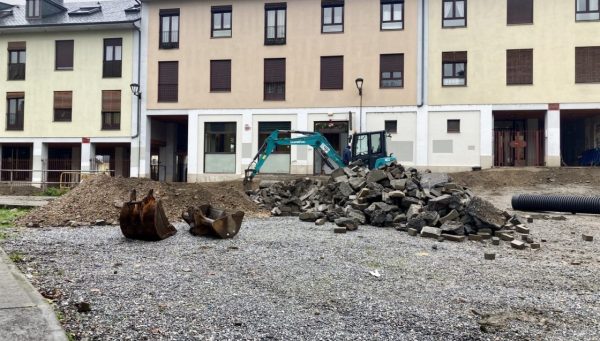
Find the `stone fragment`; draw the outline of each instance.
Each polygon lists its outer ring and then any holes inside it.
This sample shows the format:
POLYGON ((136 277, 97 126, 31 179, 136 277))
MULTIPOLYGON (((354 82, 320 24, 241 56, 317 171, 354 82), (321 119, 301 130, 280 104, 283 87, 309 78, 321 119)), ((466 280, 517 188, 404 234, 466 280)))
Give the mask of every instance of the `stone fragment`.
POLYGON ((523 225, 516 225, 515 228, 516 232, 524 234, 529 234, 530 232, 529 228, 523 225))
POLYGON ((340 183, 338 187, 338 191, 342 196, 346 198, 355 193, 354 192, 353 188, 350 185, 350 184, 346 182, 344 183, 340 183))
POLYGON ((510 233, 502 232, 504 233, 496 233, 496 236, 503 240, 504 241, 513 241, 514 239, 513 235, 510 233))
POLYGON ((511 243, 511 247, 516 249, 523 250, 526 246, 526 244, 524 242, 516 240, 513 240, 511 243))
POLYGON ((463 223, 454 221, 447 221, 442 224, 440 228, 444 232, 442 233, 457 235, 464 235, 465 231, 463 223))
POLYGON ((353 219, 361 224, 365 224, 366 222, 366 217, 364 213, 358 210, 353 209, 349 209, 347 213, 348 218, 352 218, 353 219))
POLYGON ((324 217, 324 214, 321 212, 302 212, 304 213, 300 213, 299 218, 302 221, 310 222, 314 222, 318 219, 324 217))
POLYGON ((403 223, 407 222, 407 216, 404 214, 397 214, 393 219, 393 223, 403 223))
POLYGON ((440 196, 433 199, 429 200, 428 205, 428 209, 437 211, 445 208, 449 205, 452 200, 452 196, 447 194, 440 196))
POLYGON ((347 231, 346 227, 335 227, 334 229, 334 233, 338 234, 339 233, 346 233, 347 231))
POLYGON ((412 205, 414 204, 417 205, 421 205, 421 201, 419 199, 411 197, 406 197, 402 199, 401 206, 404 208, 409 208, 411 204, 412 205))
POLYGON ((441 237, 442 236, 445 239, 449 241, 456 242, 462 242, 465 240, 465 236, 463 235, 457 235, 442 233, 441 237))
POLYGON ((76 307, 78 312, 80 313, 84 313, 92 311, 91 310, 91 306, 89 302, 82 301, 80 302, 75 304, 76 307))
POLYGON ((446 215, 440 218, 440 223, 443 224, 448 221, 456 220, 456 219, 460 218, 460 214, 455 210, 453 209, 446 215))
POLYGON ((482 240, 487 240, 492 238, 492 235, 490 233, 482 232, 478 232, 477 235, 480 236, 481 236, 482 240))
POLYGON ((483 236, 474 234, 470 234, 469 236, 468 234, 468 239, 472 241, 481 241, 483 240, 483 236))
POLYGON ((345 227, 348 231, 353 231, 357 229, 358 229, 358 222, 354 220, 355 219, 342 217, 342 218, 335 219, 334 222, 337 226, 341 227, 345 227))
POLYGON ((407 232, 410 236, 416 236, 418 233, 419 232, 415 229, 413 228, 409 228, 408 227, 407 232))
POLYGON ((348 183, 349 183, 352 188, 356 191, 360 190, 361 189, 366 185, 366 181, 362 178, 356 177, 352 177, 354 178, 350 178, 348 183))
POLYGON ((315 225, 319 226, 324 225, 327 221, 327 219, 325 218, 320 218, 315 221, 315 225))
POLYGON ((430 238, 434 238, 436 239, 441 236, 442 232, 442 230, 438 228, 429 226, 426 226, 422 228, 421 233, 421 237, 430 238))
POLYGON ((492 237, 492 244, 495 245, 500 245, 500 238, 496 237, 492 237))
POLYGON ((495 260, 496 256, 496 254, 494 253, 490 253, 486 252, 485 254, 484 252, 484 256, 485 260, 495 260))
POLYGON ((449 176, 445 173, 426 173, 421 175, 421 177, 420 182, 423 188, 433 188, 439 186, 441 186, 447 184, 450 180, 449 176))
POLYGON ((532 248, 530 249, 540 249, 541 245, 540 243, 531 243, 530 247, 532 248))
POLYGON ((421 211, 422 210, 422 206, 413 204, 412 206, 411 204, 406 213, 406 217, 409 219, 414 217, 418 215, 421 211))
POLYGON ((348 177, 356 177, 357 175, 357 173, 353 170, 347 167, 345 167, 344 166, 343 171, 348 177))
POLYGON ((594 238, 592 235, 583 234, 582 237, 583 240, 585 241, 592 242, 594 238))
POLYGON ((390 183, 391 187, 395 190, 398 190, 403 191, 406 187, 406 185, 407 179, 397 179, 395 180, 391 180, 390 183))
POLYGON ((104 226, 108 223, 105 222, 107 221, 103 219, 99 219, 95 220, 92 224, 92 225, 97 226, 104 226))
POLYGON ((406 195, 401 191, 397 190, 395 191, 389 192, 388 195, 390 198, 397 199, 401 199, 405 197, 406 195))
POLYGON ((382 170, 376 169, 372 169, 367 175, 367 180, 366 178, 367 183, 374 183, 387 179, 387 177, 386 173, 382 170))

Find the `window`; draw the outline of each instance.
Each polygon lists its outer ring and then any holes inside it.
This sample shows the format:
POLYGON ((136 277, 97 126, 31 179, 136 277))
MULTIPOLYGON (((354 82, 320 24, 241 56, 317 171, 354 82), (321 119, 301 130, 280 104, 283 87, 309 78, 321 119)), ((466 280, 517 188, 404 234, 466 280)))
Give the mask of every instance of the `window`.
POLYGON ((518 24, 533 24, 533 0, 507 0, 507 24, 511 25, 518 24))
POLYGON ((24 129, 24 92, 14 92, 12 93, 7 93, 7 115, 6 130, 16 130, 16 131, 24 129))
POLYGON ((507 57, 507 85, 533 84, 533 49, 516 49, 514 50, 507 50, 506 59, 507 57))
POLYGON ((286 61, 283 57, 279 59, 264 59, 264 100, 285 100, 285 92, 286 70, 286 61))
POLYGON ((447 133, 460 133, 460 120, 458 119, 448 119, 447 122, 447 133))
POLYGON ((9 63, 8 68, 8 80, 25 80, 26 62, 26 42, 8 42, 8 59, 9 63))
POLYGON ((159 80, 158 87, 158 102, 178 102, 178 61, 173 61, 171 62, 159 62, 159 72, 158 76, 159 80))
POLYGON ((600 82, 600 46, 596 46, 594 47, 576 47, 576 63, 575 67, 576 71, 576 83, 596 83, 600 82))
POLYGON ((381 30, 396 30, 403 29, 404 1, 402 0, 381 0, 381 30))
POLYGON ((72 91, 54 91, 54 122, 70 122, 72 119, 72 91))
POLYGON ((180 9, 160 9, 160 49, 172 49, 179 48, 179 21, 180 9))
MULTIPOLYGON (((278 130, 282 130, 287 131, 291 130, 291 122, 259 122, 258 127, 258 147, 260 148, 265 142, 267 138, 273 131, 278 130)), ((273 153, 285 154, 289 154, 292 146, 277 145, 273 153)), ((290 138, 292 134, 286 133, 279 133, 279 138, 290 138)))
POLYGON ((212 16, 212 24, 211 37, 215 38, 224 37, 232 37, 232 6, 214 6, 211 8, 212 16))
POLYGON ((465 86, 467 83, 467 52, 443 52, 442 55, 443 70, 442 71, 442 86, 465 86))
POLYGON ((403 54, 381 54, 380 57, 380 88, 399 88, 403 87, 403 69, 404 65, 403 54))
POLYGON ((102 130, 120 130, 121 98, 121 90, 103 90, 102 93, 102 130))
POLYGON ((286 21, 287 3, 267 3, 265 6, 265 45, 281 45, 286 43, 286 21))
POLYGON ((322 33, 338 33, 344 31, 344 0, 322 0, 322 33))
POLYGON ((386 120, 385 123, 385 129, 386 133, 390 134, 394 134, 397 133, 397 121, 395 120, 386 120))
POLYGON ((121 77, 122 73, 122 38, 113 38, 111 39, 104 39, 104 44, 103 77, 106 78, 117 78, 121 77))
POLYGON ((322 90, 343 90, 343 81, 344 75, 343 64, 343 56, 330 56, 326 57, 321 57, 320 84, 322 90))
POLYGON ((231 92, 231 60, 210 60, 210 92, 231 92))
POLYGON ((101 6, 97 5, 99 6, 88 6, 80 7, 68 13, 70 16, 73 15, 81 15, 81 16, 93 14, 101 11, 101 6))
POLYGON ((443 0, 443 27, 466 27, 466 0, 443 0))
POLYGON ((205 143, 204 150, 206 154, 221 153, 227 153, 234 154, 236 151, 236 122, 207 122, 205 125, 205 143))
POLYGON ((576 0, 576 20, 579 21, 600 20, 600 11, 599 0, 576 0))
POLYGON ((27 0, 26 3, 26 13, 27 13, 26 17, 29 18, 39 18, 41 17, 40 12, 40 0, 27 0))
POLYGON ((74 40, 61 40, 55 42, 55 70, 73 70, 74 58, 74 40))

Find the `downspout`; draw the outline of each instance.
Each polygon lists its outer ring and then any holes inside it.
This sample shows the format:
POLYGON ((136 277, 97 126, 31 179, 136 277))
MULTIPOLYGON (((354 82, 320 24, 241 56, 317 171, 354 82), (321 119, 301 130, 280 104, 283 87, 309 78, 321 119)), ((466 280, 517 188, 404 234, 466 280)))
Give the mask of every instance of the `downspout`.
MULTIPOLYGON (((140 27, 136 26, 135 21, 133 24, 134 29, 138 32, 138 58, 137 69, 138 67, 137 74, 137 84, 140 84, 141 80, 141 41, 142 37, 141 35, 141 31, 140 27)), ((139 140, 141 121, 141 110, 142 98, 141 93, 137 97, 137 115, 136 134, 130 138, 139 140)), ((137 177, 140 177, 141 150, 141 141, 138 141, 138 154, 137 163, 138 173, 137 177)), ((141 18, 137 21, 141 22, 141 18)))
POLYGON ((425 29, 425 20, 427 16, 425 12, 425 2, 428 0, 421 0, 421 30, 420 49, 421 55, 420 84, 421 89, 420 94, 420 98, 417 107, 420 108, 424 105, 425 89, 425 29))

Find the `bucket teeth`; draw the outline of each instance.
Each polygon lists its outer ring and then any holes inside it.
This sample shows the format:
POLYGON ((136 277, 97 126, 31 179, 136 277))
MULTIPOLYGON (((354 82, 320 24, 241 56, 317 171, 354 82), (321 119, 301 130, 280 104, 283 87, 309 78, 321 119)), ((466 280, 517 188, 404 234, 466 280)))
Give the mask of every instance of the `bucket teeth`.
POLYGON ((147 196, 141 201, 136 201, 136 193, 135 189, 130 192, 130 202, 125 202, 121 210, 119 221, 122 233, 126 238, 150 241, 157 241, 165 239, 177 233, 177 231, 174 226, 170 224, 164 211, 161 201, 153 196, 153 190, 150 190, 147 196))
POLYGON ((233 238, 240 230, 244 215, 244 212, 240 211, 231 214, 223 210, 215 208, 210 205, 202 205, 198 207, 190 207, 182 216, 185 221, 190 225, 190 231, 193 235, 202 236, 211 236, 223 239, 233 238))

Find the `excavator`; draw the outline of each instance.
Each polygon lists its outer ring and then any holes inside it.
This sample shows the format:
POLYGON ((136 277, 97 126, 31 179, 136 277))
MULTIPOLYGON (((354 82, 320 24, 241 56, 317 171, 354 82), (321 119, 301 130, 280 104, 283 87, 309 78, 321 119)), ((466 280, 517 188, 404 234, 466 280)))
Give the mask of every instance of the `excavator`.
MULTIPOLYGON (((336 151, 325 137, 321 134, 317 132, 310 132, 290 130, 274 130, 267 138, 260 148, 253 160, 245 171, 244 185, 249 184, 260 171, 267 159, 273 152, 277 146, 306 145, 312 147, 321 156, 324 163, 332 170, 346 166, 336 151), (296 137, 280 137, 280 134, 291 135, 303 135, 296 137)), ((351 138, 352 162, 360 160, 371 169, 375 169, 392 163, 397 161, 396 157, 387 154, 386 141, 387 133, 384 131, 355 133, 351 138)))

